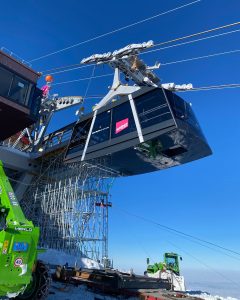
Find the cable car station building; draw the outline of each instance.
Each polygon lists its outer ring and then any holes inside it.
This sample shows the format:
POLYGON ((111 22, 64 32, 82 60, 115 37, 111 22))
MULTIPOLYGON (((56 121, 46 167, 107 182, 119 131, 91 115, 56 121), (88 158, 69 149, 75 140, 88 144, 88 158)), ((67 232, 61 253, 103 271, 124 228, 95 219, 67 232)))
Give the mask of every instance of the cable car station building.
POLYGON ((15 59, 11 56, 0 50, 0 83, 1 81, 0 90, 0 126, 3 130, 0 131, 0 140, 3 140, 17 132, 29 126, 35 122, 38 116, 41 97, 41 91, 36 86, 39 74, 27 66, 15 59))

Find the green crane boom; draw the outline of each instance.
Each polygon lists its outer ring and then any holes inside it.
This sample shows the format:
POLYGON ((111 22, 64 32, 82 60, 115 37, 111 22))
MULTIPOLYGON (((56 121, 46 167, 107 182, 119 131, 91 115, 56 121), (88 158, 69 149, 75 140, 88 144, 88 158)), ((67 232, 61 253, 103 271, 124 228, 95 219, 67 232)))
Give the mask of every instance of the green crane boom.
POLYGON ((1 226, 0 237, 0 296, 14 297, 21 293, 23 293, 27 287, 31 284, 33 276, 32 275, 36 266, 37 258, 37 246, 39 239, 39 228, 34 226, 32 222, 26 219, 11 186, 11 185, 4 171, 2 162, 0 160, 0 222, 1 226))

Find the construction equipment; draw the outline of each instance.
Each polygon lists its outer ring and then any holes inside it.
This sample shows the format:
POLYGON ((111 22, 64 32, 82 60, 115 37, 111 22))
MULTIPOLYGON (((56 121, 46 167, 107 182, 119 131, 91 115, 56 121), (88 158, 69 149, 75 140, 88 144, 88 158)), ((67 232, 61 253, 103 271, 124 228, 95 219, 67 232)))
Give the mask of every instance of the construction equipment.
POLYGON ((74 268, 65 267, 57 266, 55 274, 53 276, 53 280, 73 284, 85 284, 91 287, 95 287, 105 292, 110 293, 120 294, 126 292, 135 292, 141 289, 154 289, 171 290, 171 285, 168 279, 163 280, 159 278, 148 277, 134 274, 133 272, 127 273, 123 272, 113 269, 105 269, 101 270, 93 269, 89 269, 83 268, 78 270, 74 268))
MULTIPOLYGON (((46 76, 47 83, 41 90, 36 87, 39 74, 3 53, 0 53, 0 128, 4 128, 0 135, 8 171, 18 170, 15 189, 22 204, 23 212, 0 163, 0 220, 3 225, 0 234, 0 296, 16 297, 20 299, 42 299, 47 295, 49 279, 47 270, 43 263, 37 261, 37 246, 39 238, 39 229, 26 219, 23 213, 36 224, 41 226, 42 239, 47 247, 53 246, 61 250, 69 249, 73 252, 91 254, 91 258, 99 258, 99 253, 96 243, 103 241, 104 259, 108 259, 107 252, 107 216, 109 184, 106 188, 105 179, 122 175, 136 175, 180 165, 210 155, 211 151, 189 104, 173 92, 192 89, 192 85, 161 84, 159 78, 152 72, 159 64, 152 67, 146 65, 137 57, 141 50, 151 47, 153 42, 147 43, 130 45, 112 53, 92 56, 81 63, 108 63, 115 71, 112 85, 106 96, 96 105, 91 114, 81 117, 76 126, 45 136, 48 127, 54 113, 72 106, 83 104, 83 98, 79 96, 61 97, 49 94, 53 77, 46 76), (72 133, 65 159, 68 164, 64 165, 62 149, 66 142, 63 138, 65 132, 72 133), (132 80, 131 85, 121 83, 121 73, 125 75, 126 81, 132 80), (13 63, 10 74, 5 62, 5 58, 13 63), (100 224, 99 229, 100 234, 97 233, 96 224, 100 224), (13 153, 17 159, 12 161, 13 153)), ((159 276, 160 280, 165 276, 167 281, 171 280, 174 289, 183 290, 184 280, 177 286, 175 282, 181 279, 176 270, 170 269, 165 272, 159 270, 147 273, 149 277, 159 276)))
POLYGON ((173 291, 184 291, 186 290, 185 286, 184 277, 180 275, 180 268, 179 259, 182 260, 182 257, 175 253, 165 253, 164 256, 164 261, 159 263, 156 263, 152 265, 149 265, 149 259, 147 259, 148 266, 147 267, 147 271, 144 273, 149 277, 167 279, 171 282, 173 291))
POLYGON ((37 255, 40 250, 37 250, 37 246, 39 238, 39 228, 34 226, 32 222, 26 219, 24 215, 17 199, 14 193, 10 183, 4 171, 2 162, 0 160, 0 224, 1 228, 0 237, 0 296, 6 296, 10 298, 18 297, 15 299, 44 299, 48 293, 48 288, 50 281, 46 266, 40 261, 37 261, 37 255))

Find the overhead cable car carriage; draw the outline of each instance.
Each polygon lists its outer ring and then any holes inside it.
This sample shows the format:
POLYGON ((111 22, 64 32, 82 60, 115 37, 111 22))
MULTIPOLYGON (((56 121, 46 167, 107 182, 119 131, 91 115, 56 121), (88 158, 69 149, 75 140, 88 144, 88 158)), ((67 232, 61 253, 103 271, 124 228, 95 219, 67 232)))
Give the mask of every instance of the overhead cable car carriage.
POLYGON ((152 40, 147 43, 130 45, 118 51, 101 55, 97 54, 83 60, 82 63, 109 63, 115 70, 113 84, 109 92, 94 108, 92 113, 84 116, 76 123, 68 148, 65 159, 66 162, 89 161, 104 157, 107 165, 122 175, 135 175, 160 170, 179 165, 208 156, 212 153, 192 109, 190 104, 174 93, 174 91, 191 89, 193 85, 160 84, 160 80, 152 71, 160 66, 147 67, 137 56, 140 51, 153 46, 152 40), (127 78, 135 82, 134 86, 123 85, 120 81, 120 70, 124 73, 127 78))

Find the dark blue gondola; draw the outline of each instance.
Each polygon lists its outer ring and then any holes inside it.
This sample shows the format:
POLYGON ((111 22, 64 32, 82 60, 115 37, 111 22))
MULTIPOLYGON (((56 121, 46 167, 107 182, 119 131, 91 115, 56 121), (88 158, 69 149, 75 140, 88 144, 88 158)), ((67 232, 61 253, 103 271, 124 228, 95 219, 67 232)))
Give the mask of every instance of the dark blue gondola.
POLYGON ((37 119, 39 110, 42 92, 36 86, 39 74, 34 71, 26 65, 1 51, 0 52, 0 128, 3 128, 0 132, 0 141, 5 139, 34 123, 37 119))
POLYGON ((210 148, 202 132, 198 122, 193 112, 190 104, 174 93, 163 88, 143 87, 138 91, 132 93, 133 104, 131 104, 128 96, 122 96, 120 101, 113 102, 99 109, 91 132, 91 128, 94 112, 82 117, 82 119, 76 123, 68 148, 65 159, 66 162, 86 161, 90 161, 100 157, 104 157, 105 164, 124 175, 135 175, 160 170, 190 162, 207 156, 212 153, 210 148), (135 109, 137 116, 132 113, 135 109), (90 131, 92 135, 88 137, 90 131))

